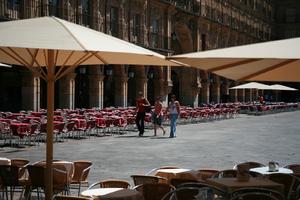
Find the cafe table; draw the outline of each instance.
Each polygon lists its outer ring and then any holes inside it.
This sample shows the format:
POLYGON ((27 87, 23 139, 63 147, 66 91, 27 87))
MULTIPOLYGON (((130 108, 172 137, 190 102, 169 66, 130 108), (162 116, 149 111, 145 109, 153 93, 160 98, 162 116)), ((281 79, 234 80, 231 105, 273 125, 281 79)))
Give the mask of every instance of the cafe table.
POLYGON ((126 189, 122 188, 97 188, 95 189, 89 189, 82 192, 81 191, 81 196, 88 197, 92 197, 93 199, 109 200, 144 200, 142 193, 139 192, 135 190, 126 189))
POLYGON ((251 168, 250 171, 259 173, 265 175, 277 173, 292 174, 293 174, 293 171, 290 169, 285 168, 281 167, 277 168, 279 169, 275 171, 270 171, 268 165, 267 167, 263 167, 251 168))
POLYGON ((11 160, 7 158, 1 157, 0 158, 0 165, 10 165, 11 164, 11 160))
POLYGON ((197 180, 201 178, 197 176, 198 172, 190 169, 182 169, 178 168, 176 169, 160 169, 156 172, 155 176, 159 176, 162 177, 167 178, 169 184, 171 180, 172 179, 174 178, 181 179, 197 180))
POLYGON ((206 182, 212 185, 220 188, 227 192, 229 195, 233 192, 238 189, 254 187, 255 188, 262 188, 275 190, 281 193, 283 193, 284 187, 283 185, 272 181, 266 178, 262 178, 260 177, 258 178, 250 177, 248 181, 240 181, 236 178, 212 178, 206 179, 206 182))

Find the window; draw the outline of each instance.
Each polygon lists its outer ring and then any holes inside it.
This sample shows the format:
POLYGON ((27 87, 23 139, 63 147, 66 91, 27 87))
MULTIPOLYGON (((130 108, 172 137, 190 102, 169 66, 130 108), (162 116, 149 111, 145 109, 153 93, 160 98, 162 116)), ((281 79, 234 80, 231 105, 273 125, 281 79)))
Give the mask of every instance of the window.
POLYGON ((297 33, 295 30, 286 30, 284 34, 285 34, 284 37, 287 38, 291 38, 296 37, 297 33))
POLYGON ((158 40, 159 42, 159 34, 158 36, 159 30, 159 20, 155 18, 153 18, 152 17, 150 30, 151 34, 151 46, 154 47, 159 47, 158 40))
POLYGON ((88 27, 89 27, 90 23, 90 15, 91 11, 90 4, 89 0, 81 0, 82 10, 82 24, 88 27))
POLYGON ((58 0, 49 0, 49 15, 52 16, 58 16, 58 0))
POLYGON ((296 20, 296 9, 292 8, 287 8, 286 11, 285 15, 286 17, 286 22, 290 23, 294 23, 296 20))
POLYGON ((15 8, 19 8, 20 2, 20 0, 8 0, 7 3, 7 4, 8 9, 15 10, 19 10, 15 8))
POLYGON ((132 41, 135 42, 140 42, 140 30, 141 22, 141 18, 140 14, 135 14, 133 20, 133 34, 132 32, 133 36, 132 41))
POLYGON ((111 35, 117 37, 119 36, 119 25, 118 18, 119 20, 118 12, 118 8, 112 6, 110 10, 110 27, 111 35))

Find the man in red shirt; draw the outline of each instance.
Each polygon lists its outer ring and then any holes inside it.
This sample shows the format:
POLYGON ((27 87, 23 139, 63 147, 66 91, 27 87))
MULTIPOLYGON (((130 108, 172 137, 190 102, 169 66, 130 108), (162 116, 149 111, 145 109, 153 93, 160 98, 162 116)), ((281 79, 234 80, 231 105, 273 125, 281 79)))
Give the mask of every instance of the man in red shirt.
POLYGON ((136 108, 137 112, 136 119, 136 125, 139 131, 139 136, 143 136, 144 130, 145 111, 145 107, 150 105, 149 101, 144 97, 142 92, 141 91, 138 93, 138 97, 136 103, 136 108))

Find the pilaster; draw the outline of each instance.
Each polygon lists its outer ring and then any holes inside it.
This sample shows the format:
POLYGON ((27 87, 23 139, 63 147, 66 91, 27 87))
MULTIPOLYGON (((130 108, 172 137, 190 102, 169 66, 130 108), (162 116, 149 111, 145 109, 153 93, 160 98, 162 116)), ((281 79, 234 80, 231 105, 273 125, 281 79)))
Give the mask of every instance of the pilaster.
POLYGON ((116 76, 114 80, 115 82, 115 89, 114 87, 115 95, 114 93, 115 99, 115 106, 120 107, 127 107, 128 91, 128 78, 125 73, 121 76, 116 76))
POLYGON ((94 67, 90 67, 89 82, 89 107, 92 107, 103 108, 104 96, 104 83, 103 66, 96 66, 94 67))
POLYGON ((22 109, 27 110, 31 110, 38 111, 40 108, 40 78, 38 77, 34 77, 32 73, 30 72, 24 72, 23 76, 22 77, 22 97, 25 97, 23 98, 22 99, 22 109))
POLYGON ((76 73, 69 73, 61 79, 59 81, 59 87, 60 85, 59 92, 59 108, 75 109, 75 81, 76 73))

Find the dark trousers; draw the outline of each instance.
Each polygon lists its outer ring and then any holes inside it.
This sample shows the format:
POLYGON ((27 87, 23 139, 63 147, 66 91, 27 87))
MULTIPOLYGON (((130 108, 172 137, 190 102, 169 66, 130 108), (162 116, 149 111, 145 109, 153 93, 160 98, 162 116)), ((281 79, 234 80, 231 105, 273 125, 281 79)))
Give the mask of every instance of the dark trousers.
POLYGON ((145 116, 145 112, 138 112, 136 118, 136 125, 139 131, 139 133, 140 135, 144 133, 144 124, 145 116))

